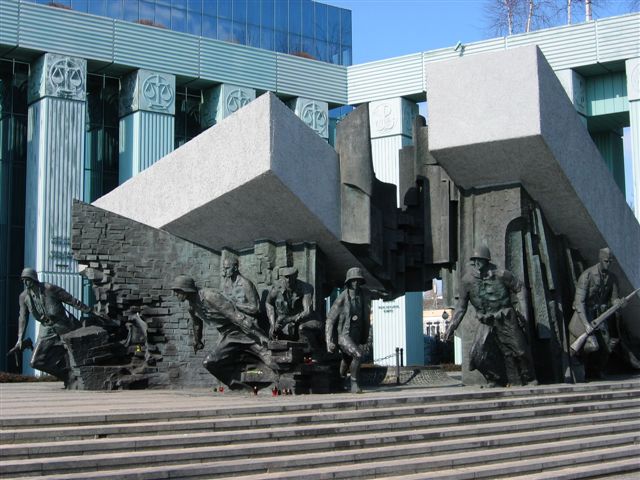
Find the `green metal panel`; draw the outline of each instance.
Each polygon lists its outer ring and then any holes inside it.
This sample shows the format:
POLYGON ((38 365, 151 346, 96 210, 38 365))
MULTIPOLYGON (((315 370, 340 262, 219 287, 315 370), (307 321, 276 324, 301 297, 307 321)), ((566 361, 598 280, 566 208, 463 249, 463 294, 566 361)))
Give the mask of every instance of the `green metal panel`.
POLYGON ((122 21, 115 21, 114 48, 114 55, 113 59, 115 63, 133 66, 182 76, 197 77, 199 73, 199 37, 122 21))
POLYGON ((627 95, 627 84, 625 72, 616 72, 611 74, 589 77, 586 80, 587 115, 592 116, 604 115, 614 113, 625 112, 629 110, 629 105, 627 95))
POLYGON ((201 59, 199 77, 221 83, 227 83, 257 89, 274 91, 276 87, 276 56, 275 52, 253 48, 205 38, 201 38, 200 49, 200 55, 201 59))
POLYGON ((537 44, 554 70, 596 63, 597 57, 595 21, 579 24, 542 30, 525 34, 510 36, 506 38, 508 49, 526 45, 537 44))
POLYGON ((2 45, 12 47, 18 44, 18 28, 19 4, 17 0, 0 0, 0 54, 4 49, 2 45))
POLYGON ((640 13, 614 17, 597 21, 598 61, 603 62, 632 58, 640 56, 640 13))
POLYGON ((277 58, 277 93, 298 96, 326 102, 333 104, 347 104, 347 67, 325 63, 314 60, 278 53, 277 58))
POLYGON ((616 183, 624 195, 626 190, 625 189, 624 156, 623 140, 621 134, 611 131, 606 132, 591 133, 593 140, 601 154, 609 170, 612 174, 616 183))
POLYGON ((348 87, 348 103, 353 105, 376 100, 420 94, 424 92, 423 63, 423 53, 417 53, 409 55, 348 67, 347 73, 348 87))
POLYGON ((113 20, 96 16, 83 15, 65 9, 45 6, 24 2, 20 6, 19 29, 19 46, 39 50, 46 52, 64 54, 96 60, 111 62, 113 54, 113 20))

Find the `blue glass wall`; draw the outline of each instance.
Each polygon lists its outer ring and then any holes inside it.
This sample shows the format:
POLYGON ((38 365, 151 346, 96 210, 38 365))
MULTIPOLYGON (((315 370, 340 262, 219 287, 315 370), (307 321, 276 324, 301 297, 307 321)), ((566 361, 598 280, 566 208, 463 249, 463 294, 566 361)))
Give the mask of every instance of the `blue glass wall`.
POLYGON ((351 11, 309 0, 30 0, 38 3, 157 27, 304 57, 340 65, 352 65, 352 51, 351 11))

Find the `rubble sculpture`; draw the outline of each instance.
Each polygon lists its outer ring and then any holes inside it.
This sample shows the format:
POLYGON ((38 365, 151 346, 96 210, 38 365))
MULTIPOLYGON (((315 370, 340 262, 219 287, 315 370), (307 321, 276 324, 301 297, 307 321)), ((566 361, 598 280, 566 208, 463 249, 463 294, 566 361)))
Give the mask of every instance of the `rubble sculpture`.
POLYGON ((327 316, 326 327, 326 340, 328 352, 334 352, 337 344, 342 355, 340 366, 340 376, 346 378, 348 369, 350 373, 351 392, 362 393, 359 381, 361 362, 369 347, 369 341, 370 325, 369 321, 370 305, 370 297, 362 287, 366 282, 360 268, 355 267, 348 270, 344 284, 346 288, 337 298, 333 304, 327 316))
POLYGON ((193 348, 195 353, 205 348, 203 341, 203 323, 212 324, 219 332, 218 342, 209 352, 203 362, 204 367, 218 379, 232 389, 252 389, 252 387, 242 382, 240 376, 243 368, 249 363, 271 371, 275 370, 267 344, 268 340, 264 332, 260 329, 254 316, 258 313, 259 306, 257 292, 251 282, 239 274, 237 260, 225 260, 223 267, 223 292, 210 288, 197 289, 193 279, 185 275, 180 275, 174 280, 173 290, 180 301, 187 301, 189 305, 188 310, 192 320, 193 336, 193 348))
POLYGON ((320 337, 322 333, 322 323, 317 317, 313 309, 313 287, 309 284, 298 279, 298 270, 294 267, 287 267, 280 272, 281 282, 271 288, 265 302, 265 309, 270 325, 269 338, 274 339, 300 341, 307 344, 307 353, 317 352, 320 346, 320 337))
POLYGON ((611 307, 616 306, 616 310, 622 308, 627 302, 626 298, 620 298, 618 291, 618 282, 615 274, 610 271, 614 258, 609 248, 602 248, 599 252, 599 262, 585 270, 580 276, 577 283, 573 307, 574 312, 569 324, 569 335, 570 343, 574 344, 581 335, 593 331, 586 338, 581 348, 574 352, 572 356, 572 371, 576 382, 584 382, 587 376, 598 379, 604 378, 604 371, 610 355, 618 343, 618 339, 611 336, 607 319, 603 319, 597 326, 592 324, 611 307))
POLYGON ((510 271, 497 269, 495 265, 490 263, 491 257, 489 248, 483 245, 476 248, 471 257, 471 268, 461 279, 459 299, 453 319, 445 334, 445 340, 450 339, 466 313, 469 301, 475 307, 477 320, 482 324, 477 330, 471 350, 470 364, 472 369, 476 369, 482 373, 490 387, 505 383, 501 370, 504 368, 508 385, 537 385, 531 362, 528 341, 525 331, 528 320, 525 292, 521 283, 510 271), (513 308, 511 294, 516 294, 518 298, 518 312, 513 308))

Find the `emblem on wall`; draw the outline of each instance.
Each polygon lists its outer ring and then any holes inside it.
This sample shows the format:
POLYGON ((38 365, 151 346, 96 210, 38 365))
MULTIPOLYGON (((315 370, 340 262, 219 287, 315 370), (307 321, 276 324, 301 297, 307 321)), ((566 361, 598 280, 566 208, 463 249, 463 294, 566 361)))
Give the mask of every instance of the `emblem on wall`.
POLYGON ((29 79, 29 101, 32 102, 47 96, 82 101, 86 100, 86 60, 78 58, 46 53, 32 64, 29 79))
POLYGON ((146 101, 147 107, 153 110, 167 111, 170 107, 174 99, 174 94, 171 82, 161 75, 157 74, 153 74, 144 80, 142 87, 142 95, 146 101))
POLYGON ((123 78, 121 82, 120 101, 120 116, 124 116, 131 113, 141 110, 173 115, 175 112, 175 76, 168 74, 162 74, 155 72, 140 69, 123 78))
POLYGON ((375 138, 396 135, 412 136, 413 122, 418 113, 418 108, 416 104, 405 99, 399 97, 397 98, 371 102, 369 111, 370 118, 371 138, 375 138))
POLYGON ((390 132, 396 124, 396 116, 391 106, 387 103, 383 103, 374 107, 373 112, 374 127, 377 132, 384 133, 390 132))
POLYGON ((245 106, 253 100, 253 97, 251 96, 245 91, 241 89, 233 89, 227 94, 225 102, 225 107, 228 115, 234 113, 241 108, 245 106))

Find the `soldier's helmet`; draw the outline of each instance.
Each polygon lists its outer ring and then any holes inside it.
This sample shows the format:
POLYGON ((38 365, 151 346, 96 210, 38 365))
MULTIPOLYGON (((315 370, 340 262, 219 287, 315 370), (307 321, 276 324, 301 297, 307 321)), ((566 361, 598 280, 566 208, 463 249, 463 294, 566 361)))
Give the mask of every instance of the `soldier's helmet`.
POLYGON ((178 275, 175 279, 172 286, 172 290, 176 291, 177 290, 185 292, 197 292, 197 289, 194 280, 190 277, 186 275, 178 275))
POLYGON ((346 286, 351 280, 361 280, 363 284, 367 282, 366 281, 364 277, 360 268, 358 267, 351 267, 347 272, 345 282, 344 282, 346 286))
POLYGON ((24 268, 21 274, 21 279, 29 278, 35 281, 39 281, 37 273, 33 268, 27 268, 24 268))
POLYGON ((296 267, 285 267, 287 268, 282 268, 280 271, 280 275, 283 277, 293 276, 298 274, 298 271, 296 267))
POLYGON ((488 261, 492 260, 491 259, 491 256, 489 248, 486 245, 482 244, 483 245, 476 246, 470 258, 471 260, 476 259, 484 259, 488 261))

